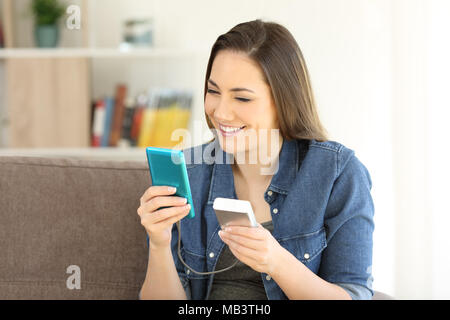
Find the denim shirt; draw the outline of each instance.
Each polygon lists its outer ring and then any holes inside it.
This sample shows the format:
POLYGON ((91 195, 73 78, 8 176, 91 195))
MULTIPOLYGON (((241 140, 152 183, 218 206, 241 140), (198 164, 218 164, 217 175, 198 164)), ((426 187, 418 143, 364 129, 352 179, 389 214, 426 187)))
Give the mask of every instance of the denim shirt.
MULTIPOLYGON (((279 155, 278 170, 274 175, 264 195, 265 201, 269 204, 274 228, 273 235, 276 240, 310 270, 326 281, 340 285, 354 298, 372 298, 372 242, 374 205, 370 194, 371 179, 367 170, 350 149, 334 141, 319 142, 315 140, 284 140, 279 155)), ((213 208, 213 200, 218 197, 237 199, 230 159, 230 154, 226 154, 220 147, 216 139, 212 142, 184 150, 195 213, 195 217, 181 219, 181 254, 185 262, 197 272, 214 271, 219 257, 225 245, 218 235, 220 227, 213 208), (202 157, 205 153, 211 157, 202 157)), ((198 275, 187 269, 178 258, 177 251, 178 231, 174 223, 171 246, 176 268, 182 284, 189 299, 208 299, 213 281, 214 275, 198 275)), ((277 283, 263 272, 261 276, 268 299, 288 299, 277 283)))

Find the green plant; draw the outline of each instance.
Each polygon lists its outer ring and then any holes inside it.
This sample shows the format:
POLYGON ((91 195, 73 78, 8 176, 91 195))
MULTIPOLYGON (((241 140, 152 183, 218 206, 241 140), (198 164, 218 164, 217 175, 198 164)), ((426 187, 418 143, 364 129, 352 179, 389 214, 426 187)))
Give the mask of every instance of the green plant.
POLYGON ((57 23, 60 18, 64 15, 65 11, 64 5, 60 4, 58 0, 32 0, 32 8, 33 14, 35 18, 35 23, 38 25, 52 25, 57 23))

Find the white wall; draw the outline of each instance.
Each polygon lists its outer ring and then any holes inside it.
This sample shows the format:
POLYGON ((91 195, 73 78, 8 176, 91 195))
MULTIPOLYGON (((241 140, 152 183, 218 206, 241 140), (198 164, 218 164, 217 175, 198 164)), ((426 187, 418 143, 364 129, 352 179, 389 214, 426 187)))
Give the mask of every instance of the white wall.
MULTIPOLYGON (((258 18, 279 22, 291 30, 302 50, 308 65, 321 117, 333 140, 338 141, 355 150, 357 155, 370 171, 373 182, 373 197, 375 201, 375 224, 373 266, 374 288, 400 298, 450 298, 450 244, 446 232, 450 223, 450 211, 445 203, 450 177, 445 167, 449 162, 447 123, 449 117, 448 79, 450 50, 448 38, 450 7, 448 0, 278 0, 240 1, 196 0, 187 1, 170 0, 88 0, 91 9, 90 24, 94 33, 90 40, 91 45, 99 47, 117 47, 121 39, 121 21, 127 18, 153 16, 155 20, 155 43, 157 47, 203 51, 195 60, 191 57, 159 60, 142 60, 131 63, 115 60, 94 61, 94 94, 108 94, 116 80, 122 78, 129 81, 135 90, 144 89, 150 85, 170 85, 194 88, 196 97, 193 120, 203 120, 202 87, 209 50, 217 37, 238 23, 258 18)), ((70 34, 66 40, 80 41, 77 34, 70 34)), ((205 139, 195 139, 194 144, 202 143, 205 139)))
POLYGON ((426 33, 425 27, 426 5, 425 1, 409 0, 394 1, 393 10, 395 18, 393 32, 393 78, 394 82, 393 91, 393 117, 394 169, 396 224, 396 268, 395 279, 398 298, 418 299, 431 297, 431 275, 429 267, 431 262, 430 239, 429 229, 431 220, 427 212, 426 184, 427 168, 427 159, 426 148, 429 137, 426 126, 426 92, 424 88, 426 84, 426 49, 425 45, 426 33))
POLYGON ((448 198, 450 175, 449 165, 450 161, 450 152, 448 148, 450 109, 450 98, 448 94, 450 67, 450 43, 448 39, 450 27, 450 2, 446 0, 433 0, 429 6, 427 12, 427 18, 429 23, 426 46, 428 50, 427 64, 427 104, 428 108, 427 125, 429 132, 429 137, 427 141, 428 161, 427 165, 429 169, 427 177, 427 195, 431 216, 430 230, 431 236, 430 247, 426 249, 431 252, 431 267, 427 270, 431 275, 431 299, 450 299, 450 241, 448 237, 448 227, 450 223, 450 210, 447 202, 448 198))
POLYGON ((424 1, 418 0, 396 0, 393 6, 393 84, 393 106, 394 182, 396 222, 395 232, 396 254, 395 288, 397 297, 412 299, 450 299, 450 277, 448 273, 450 269, 450 242, 446 234, 450 222, 449 209, 445 202, 450 178, 448 166, 450 155, 447 147, 449 110, 450 102, 448 95, 448 74, 450 73, 448 33, 450 29, 450 2, 440 0, 424 1))

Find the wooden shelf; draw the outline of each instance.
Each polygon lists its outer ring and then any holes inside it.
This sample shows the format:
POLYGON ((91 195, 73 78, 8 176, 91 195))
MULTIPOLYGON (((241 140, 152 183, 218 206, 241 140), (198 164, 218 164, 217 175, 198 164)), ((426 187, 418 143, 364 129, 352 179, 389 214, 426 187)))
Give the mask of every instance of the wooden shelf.
MULTIPOLYGON (((1 16, 4 26, 5 48, 0 48, 0 96, 0 155, 8 154, 57 155, 79 156, 122 159, 122 151, 125 158, 145 159, 145 152, 110 148, 95 150, 87 149, 1 149, 1 147, 29 148, 66 147, 76 146, 82 148, 90 147, 89 134, 91 127, 92 102, 106 95, 111 96, 116 83, 126 83, 130 88, 130 97, 134 98, 139 92, 143 92, 150 87, 168 87, 192 89, 203 84, 203 76, 198 65, 205 66, 211 48, 197 47, 187 43, 185 48, 161 47, 143 48, 120 45, 121 37, 108 37, 110 32, 119 33, 127 16, 134 16, 136 10, 124 0, 116 1, 117 8, 131 8, 129 12, 116 16, 107 28, 100 24, 93 24, 92 18, 97 17, 101 14, 102 7, 93 1, 83 0, 75 1, 81 8, 83 17, 81 33, 66 34, 67 38, 58 48, 38 48, 34 46, 32 30, 32 16, 25 17, 19 16, 27 5, 25 1, 0 0, 1 16)), ((202 95, 199 90, 193 99, 191 121, 203 113, 194 111, 194 106, 202 101, 202 95)), ((147 12, 152 12, 152 3, 147 1, 147 12)), ((174 46, 169 41, 164 46, 174 46)))
POLYGON ((146 161, 146 157, 145 148, 129 147, 119 147, 115 148, 111 147, 106 148, 34 148, 36 149, 28 148, 0 148, 0 156, 18 156, 64 158, 73 158, 95 160, 129 161, 146 161))
POLYGON ((0 59, 15 58, 54 58, 63 57, 78 58, 82 57, 91 58, 159 58, 163 57, 184 58, 194 57, 208 54, 207 50, 193 50, 177 49, 155 48, 137 48, 129 49, 107 48, 53 48, 49 49, 39 48, 16 48, 14 49, 0 49, 0 59))

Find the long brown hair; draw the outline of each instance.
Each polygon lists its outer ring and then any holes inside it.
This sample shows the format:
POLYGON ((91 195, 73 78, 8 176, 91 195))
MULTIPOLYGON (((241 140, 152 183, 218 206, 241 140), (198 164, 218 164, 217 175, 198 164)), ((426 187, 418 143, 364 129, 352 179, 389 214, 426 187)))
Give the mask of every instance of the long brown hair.
MULTIPOLYGON (((208 88, 208 82, 214 60, 218 52, 222 50, 229 50, 246 53, 252 59, 259 64, 271 89, 277 112, 281 135, 287 140, 296 139, 314 139, 318 141, 327 141, 327 134, 320 121, 318 114, 308 71, 301 51, 296 41, 290 32, 284 27, 276 23, 255 20, 239 24, 226 33, 218 37, 212 48, 206 72, 204 94, 205 100, 208 88)), ((207 114, 205 114, 208 125, 210 129, 214 128, 207 114)))

